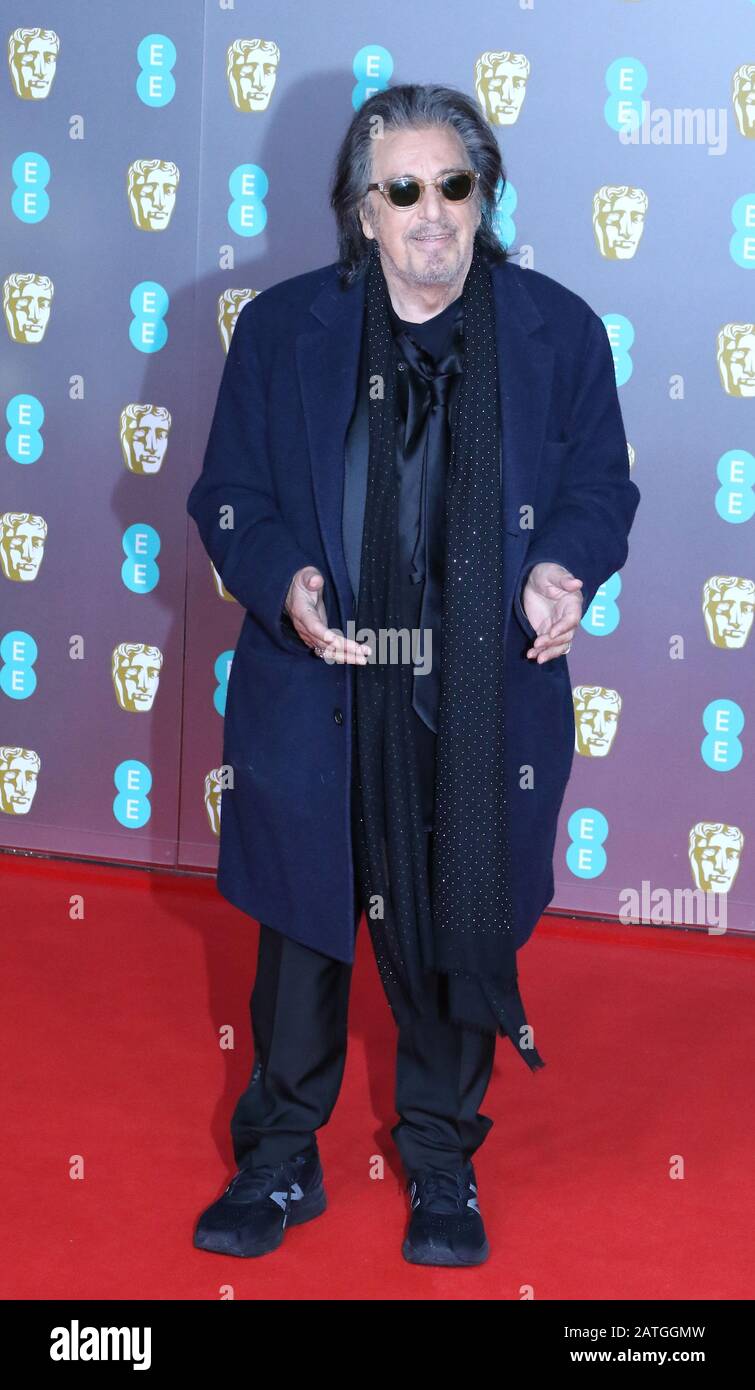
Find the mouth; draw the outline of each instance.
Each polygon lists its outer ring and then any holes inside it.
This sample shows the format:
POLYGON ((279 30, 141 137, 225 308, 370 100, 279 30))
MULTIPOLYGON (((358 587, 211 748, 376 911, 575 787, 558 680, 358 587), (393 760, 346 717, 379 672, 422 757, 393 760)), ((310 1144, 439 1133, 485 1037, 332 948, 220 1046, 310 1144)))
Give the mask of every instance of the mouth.
POLYGON ((444 242, 450 239, 452 234, 450 233, 443 233, 434 235, 418 237, 414 239, 423 243, 437 243, 444 242))

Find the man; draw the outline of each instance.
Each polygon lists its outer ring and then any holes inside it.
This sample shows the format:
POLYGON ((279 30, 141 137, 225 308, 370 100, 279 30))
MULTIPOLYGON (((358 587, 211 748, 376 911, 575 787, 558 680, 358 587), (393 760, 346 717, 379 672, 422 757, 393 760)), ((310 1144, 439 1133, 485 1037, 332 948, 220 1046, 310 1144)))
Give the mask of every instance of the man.
POLYGON ((496 192, 503 174, 497 141, 472 100, 449 87, 411 85, 375 94, 355 114, 338 155, 331 198, 339 229, 339 261, 263 292, 241 311, 230 346, 202 471, 187 504, 221 579, 246 610, 229 680, 223 754, 234 784, 223 792, 218 884, 222 894, 260 922, 259 958, 251 1005, 255 1066, 231 1122, 238 1173, 200 1219, 193 1238, 199 1248, 249 1257, 276 1248, 288 1227, 321 1213, 326 1203, 315 1133, 333 1111, 343 1071, 354 938, 363 905, 382 981, 398 1028, 395 1139, 406 1174, 412 1209, 402 1254, 416 1264, 477 1265, 489 1254, 471 1158, 493 1123, 480 1112, 500 1032, 533 1070, 543 1064, 519 994, 516 956, 553 894, 552 845, 573 755, 574 723, 566 654, 597 588, 625 563, 639 491, 631 481, 609 342, 602 321, 581 298, 548 277, 512 266, 493 231, 496 192))

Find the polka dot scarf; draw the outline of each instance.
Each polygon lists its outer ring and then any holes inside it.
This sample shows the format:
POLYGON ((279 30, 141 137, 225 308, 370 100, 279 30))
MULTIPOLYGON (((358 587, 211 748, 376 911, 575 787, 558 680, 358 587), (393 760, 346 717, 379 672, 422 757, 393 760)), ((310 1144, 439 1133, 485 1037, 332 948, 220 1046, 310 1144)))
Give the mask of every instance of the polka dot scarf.
POLYGON ((354 668, 354 753, 361 792, 355 837, 356 868, 382 984, 397 1022, 422 1009, 422 977, 427 970, 439 972, 439 1004, 454 1025, 507 1035, 531 1070, 545 1065, 533 1045, 519 991, 512 929, 504 734, 503 572, 498 420, 498 386, 494 303, 489 268, 476 245, 463 290, 464 368, 453 419, 451 458, 446 483, 445 567, 442 600, 441 689, 436 750, 434 833, 423 830, 417 759, 411 722, 413 668, 389 634, 401 628, 398 540, 398 484, 395 440, 400 423, 395 374, 396 353, 388 310, 388 290, 375 242, 367 269, 365 322, 369 370, 369 462, 356 627, 376 636, 369 664, 354 668))

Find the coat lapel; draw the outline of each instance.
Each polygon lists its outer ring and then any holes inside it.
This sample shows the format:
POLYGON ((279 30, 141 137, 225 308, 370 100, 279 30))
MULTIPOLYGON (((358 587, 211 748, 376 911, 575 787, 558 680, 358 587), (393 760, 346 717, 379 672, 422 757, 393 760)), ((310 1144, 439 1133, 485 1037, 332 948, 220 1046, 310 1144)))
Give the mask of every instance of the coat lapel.
MULTIPOLYGON (((314 499, 324 548, 336 588, 341 628, 356 617, 354 600, 343 548, 342 517, 346 436, 356 399, 365 299, 365 279, 342 291, 334 274, 309 306, 316 325, 297 336, 296 356, 311 464, 314 499)), ((524 554, 523 542, 529 533, 520 527, 521 507, 533 505, 552 384, 554 349, 537 335, 544 321, 526 286, 526 273, 506 263, 493 270, 502 440, 502 520, 504 540, 505 610, 510 619, 514 586, 524 554)))

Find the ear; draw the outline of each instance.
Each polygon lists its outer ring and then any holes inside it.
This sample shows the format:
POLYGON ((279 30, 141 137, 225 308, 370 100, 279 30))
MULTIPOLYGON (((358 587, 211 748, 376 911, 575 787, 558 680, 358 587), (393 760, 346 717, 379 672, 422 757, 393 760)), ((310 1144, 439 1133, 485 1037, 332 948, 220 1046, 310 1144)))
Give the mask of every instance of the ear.
POLYGON ((358 212, 363 233, 369 239, 374 239, 374 234, 369 217, 369 212, 366 198, 359 206, 358 212))

